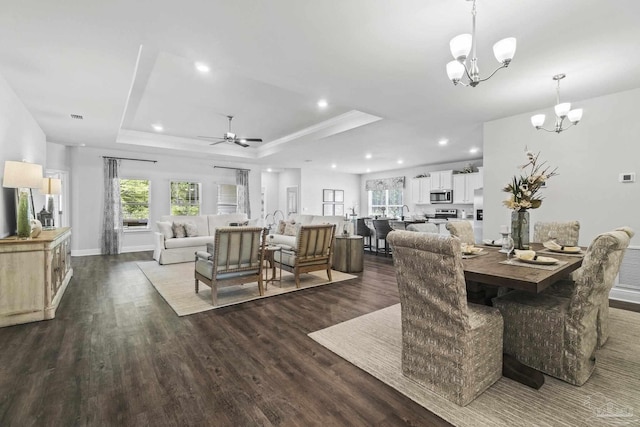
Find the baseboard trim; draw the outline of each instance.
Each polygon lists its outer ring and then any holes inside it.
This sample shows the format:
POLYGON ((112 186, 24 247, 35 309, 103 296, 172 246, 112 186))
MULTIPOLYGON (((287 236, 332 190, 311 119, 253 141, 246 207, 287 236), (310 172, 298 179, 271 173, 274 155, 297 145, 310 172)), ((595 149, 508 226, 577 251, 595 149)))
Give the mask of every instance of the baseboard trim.
MULTIPOLYGON (((85 249, 81 250, 71 250, 71 256, 81 257, 84 256, 89 256, 102 255, 101 249, 85 249)), ((140 246, 130 246, 122 248, 121 253, 127 253, 149 251, 153 251, 155 247, 154 245, 142 245, 140 246)))
POLYGON ((615 300, 633 303, 640 304, 640 292, 635 290, 613 287, 610 292, 609 298, 615 300))

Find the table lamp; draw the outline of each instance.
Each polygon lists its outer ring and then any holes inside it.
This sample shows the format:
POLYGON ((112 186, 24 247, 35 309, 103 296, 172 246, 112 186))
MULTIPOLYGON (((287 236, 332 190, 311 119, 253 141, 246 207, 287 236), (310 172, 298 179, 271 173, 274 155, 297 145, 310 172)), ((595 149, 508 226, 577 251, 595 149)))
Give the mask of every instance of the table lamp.
POLYGON ((54 218, 53 214, 54 208, 54 200, 53 195, 61 194, 61 179, 46 177, 42 179, 42 184, 39 190, 40 193, 45 195, 47 208, 48 213, 52 216, 49 219, 50 223, 43 224, 45 229, 54 229, 54 218))
POLYGON ((31 231, 29 203, 30 190, 26 189, 40 188, 42 184, 42 180, 43 170, 41 165, 26 162, 12 161, 5 161, 3 180, 3 187, 8 188, 15 188, 18 193, 17 218, 17 232, 18 238, 25 239, 30 237, 31 231))

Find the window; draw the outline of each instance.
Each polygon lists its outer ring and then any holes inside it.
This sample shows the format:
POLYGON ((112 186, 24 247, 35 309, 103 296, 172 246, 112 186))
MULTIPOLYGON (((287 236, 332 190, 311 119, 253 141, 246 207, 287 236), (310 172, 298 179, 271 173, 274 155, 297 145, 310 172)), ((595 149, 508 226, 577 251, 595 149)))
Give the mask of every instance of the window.
POLYGON ((219 184, 218 187, 217 214, 237 213, 237 186, 228 184, 219 184))
POLYGON ((368 195, 369 215, 377 215, 389 217, 399 217, 401 214, 401 209, 403 205, 403 193, 402 189, 392 189, 390 190, 376 190, 368 191, 368 195))
POLYGON ((171 182, 171 199, 170 201, 171 215, 199 215, 200 211, 200 183, 186 182, 171 182))
POLYGON ((149 195, 150 181, 138 179, 120 179, 120 188, 122 209, 123 221, 123 229, 144 229, 148 228, 149 210, 149 195))

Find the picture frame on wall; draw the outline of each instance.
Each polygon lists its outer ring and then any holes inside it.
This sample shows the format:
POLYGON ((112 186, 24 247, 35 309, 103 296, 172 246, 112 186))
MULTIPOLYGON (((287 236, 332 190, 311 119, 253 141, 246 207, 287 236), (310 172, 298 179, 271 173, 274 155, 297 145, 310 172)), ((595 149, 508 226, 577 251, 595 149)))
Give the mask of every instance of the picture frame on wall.
POLYGON ((343 216, 344 214, 344 204, 335 204, 334 207, 334 211, 333 215, 338 216, 343 216))
POLYGON ((334 202, 334 190, 328 189, 324 189, 323 192, 323 202, 334 202))
POLYGON ((323 207, 323 216, 333 216, 334 214, 334 206, 336 205, 330 204, 324 204, 323 207))
POLYGON ((335 190, 334 193, 334 202, 339 203, 343 203, 344 201, 344 190, 335 190))

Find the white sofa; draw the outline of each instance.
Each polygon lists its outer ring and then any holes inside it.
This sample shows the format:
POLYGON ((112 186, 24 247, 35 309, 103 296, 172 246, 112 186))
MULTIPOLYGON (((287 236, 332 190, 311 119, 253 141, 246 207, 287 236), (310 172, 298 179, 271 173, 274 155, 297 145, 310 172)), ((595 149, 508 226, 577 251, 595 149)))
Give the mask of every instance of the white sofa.
MULTIPOLYGON (((302 214, 294 214, 286 221, 289 222, 294 221, 296 225, 323 224, 336 224, 336 229, 335 233, 337 236, 341 235, 346 227, 350 235, 354 233, 354 227, 352 222, 347 220, 342 216, 326 216, 302 214)), ((277 233, 275 230, 271 230, 268 240, 269 244, 279 245, 285 247, 296 248, 296 240, 297 236, 293 235, 286 235, 277 233)))
POLYGON ((192 237, 168 238, 162 233, 157 231, 154 236, 155 240, 154 259, 160 264, 169 264, 194 261, 196 251, 206 251, 206 247, 207 243, 214 243, 215 229, 218 227, 228 226, 232 223, 241 223, 247 221, 247 214, 234 214, 209 215, 187 216, 175 216, 167 215, 160 217, 159 221, 172 223, 177 222, 181 223, 190 222, 196 226, 197 230, 197 236, 192 237))

